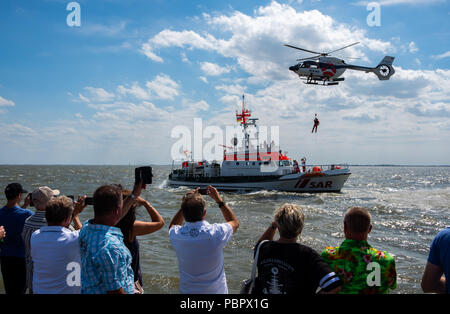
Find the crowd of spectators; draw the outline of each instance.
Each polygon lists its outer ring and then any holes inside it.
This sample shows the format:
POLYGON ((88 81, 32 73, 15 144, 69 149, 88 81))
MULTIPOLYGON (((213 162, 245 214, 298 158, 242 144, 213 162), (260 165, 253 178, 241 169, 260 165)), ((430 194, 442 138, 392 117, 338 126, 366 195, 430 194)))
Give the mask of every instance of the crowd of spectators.
MULTIPOLYGON (((86 196, 79 196, 77 200, 60 195, 60 191, 46 186, 38 187, 30 194, 18 183, 11 183, 5 189, 6 205, 0 209, 0 265, 6 294, 86 294, 143 294, 144 290, 141 269, 138 237, 156 232, 164 226, 164 220, 150 202, 140 196, 146 185, 135 183, 132 190, 126 190, 119 184, 104 185, 96 189, 93 195, 94 216, 82 224, 78 216, 86 206, 86 196), (136 220, 137 207, 144 207, 148 213, 151 221, 136 220), (30 205, 36 208, 34 212, 28 209, 30 205)), ((363 207, 351 207, 345 212, 343 224, 345 238, 339 247, 327 247, 320 253, 299 241, 306 219, 301 208, 295 204, 285 204, 275 210, 273 218, 255 245, 254 254, 258 254, 254 294, 314 294, 318 293, 363 294, 387 293, 397 287, 396 259, 390 254, 372 247, 368 242, 368 237, 373 227, 371 213, 363 207), (278 230, 279 239, 273 240, 278 230)), ((236 215, 214 186, 208 186, 204 194, 198 189, 189 192, 182 198, 180 208, 171 220, 169 227, 169 238, 178 260, 179 278, 179 292, 185 294, 228 294, 228 288, 224 265, 223 249, 237 231, 240 224, 236 215), (222 212, 225 223, 209 223, 206 219, 207 210, 204 195, 209 196, 222 212)), ((450 275, 450 228, 446 228, 437 235, 431 244, 421 283, 424 293, 450 293, 448 279, 450 275)))

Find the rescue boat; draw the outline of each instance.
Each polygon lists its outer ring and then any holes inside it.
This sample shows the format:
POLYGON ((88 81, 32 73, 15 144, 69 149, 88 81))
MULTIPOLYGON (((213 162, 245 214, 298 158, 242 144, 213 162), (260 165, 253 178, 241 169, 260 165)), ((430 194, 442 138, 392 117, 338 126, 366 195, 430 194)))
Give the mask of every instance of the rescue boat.
POLYGON ((243 99, 242 112, 236 112, 237 121, 243 129, 243 144, 241 148, 237 148, 237 139, 234 143, 234 149, 230 152, 224 151, 223 160, 219 161, 203 161, 186 160, 181 163, 181 167, 175 168, 173 162, 171 172, 168 179, 168 185, 174 187, 184 186, 192 188, 204 188, 209 185, 215 186, 218 190, 250 192, 259 190, 295 192, 302 193, 315 193, 340 192, 351 173, 347 164, 320 165, 309 165, 303 164, 299 167, 281 150, 274 143, 261 145, 258 138, 256 149, 250 145, 250 135, 247 129, 251 126, 257 127, 256 122, 257 118, 251 118, 251 111, 245 108, 245 104, 243 99))

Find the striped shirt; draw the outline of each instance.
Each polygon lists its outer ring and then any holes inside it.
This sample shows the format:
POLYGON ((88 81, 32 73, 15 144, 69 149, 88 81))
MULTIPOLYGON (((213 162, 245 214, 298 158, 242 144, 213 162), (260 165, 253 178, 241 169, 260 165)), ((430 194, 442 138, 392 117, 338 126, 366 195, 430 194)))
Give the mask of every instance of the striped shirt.
POLYGON ((130 252, 123 242, 123 235, 120 229, 115 227, 97 224, 92 224, 91 221, 86 221, 81 230, 79 238, 81 261, 81 294, 104 294, 110 291, 115 291, 121 288, 128 294, 134 294, 134 273, 131 267, 132 257, 130 252))
POLYGON ((22 237, 24 241, 25 247, 26 272, 26 283, 30 293, 32 290, 33 266, 33 262, 31 256, 31 251, 30 240, 32 235, 34 231, 39 230, 43 226, 47 226, 47 222, 45 218, 45 211, 40 210, 36 210, 34 214, 26 219, 22 233, 22 237))

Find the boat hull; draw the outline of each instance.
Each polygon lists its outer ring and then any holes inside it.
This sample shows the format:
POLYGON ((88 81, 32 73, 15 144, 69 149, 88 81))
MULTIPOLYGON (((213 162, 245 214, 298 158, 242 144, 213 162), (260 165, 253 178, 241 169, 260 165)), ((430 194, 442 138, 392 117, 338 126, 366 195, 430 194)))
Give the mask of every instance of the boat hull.
POLYGON ((350 175, 350 172, 344 172, 333 174, 309 174, 293 174, 277 177, 279 178, 266 178, 259 181, 256 179, 250 181, 242 180, 236 180, 236 182, 232 182, 233 180, 224 181, 223 178, 204 180, 198 180, 168 179, 168 185, 175 187, 184 186, 193 188, 204 187, 211 185, 215 187, 219 190, 228 191, 245 191, 243 192, 262 190, 270 190, 291 192, 304 193, 317 193, 340 192, 345 183, 350 175))

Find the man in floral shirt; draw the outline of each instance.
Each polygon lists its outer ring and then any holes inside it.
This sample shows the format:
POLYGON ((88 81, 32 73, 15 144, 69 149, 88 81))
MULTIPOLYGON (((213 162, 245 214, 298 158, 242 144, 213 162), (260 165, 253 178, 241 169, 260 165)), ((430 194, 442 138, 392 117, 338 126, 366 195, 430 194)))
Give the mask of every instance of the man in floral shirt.
POLYGON ((326 247, 321 256, 330 266, 333 270, 340 278, 343 283, 340 294, 365 294, 388 293, 390 289, 396 289, 396 271, 394 258, 389 254, 384 251, 379 251, 368 244, 367 239, 368 235, 372 229, 371 218, 370 214, 366 209, 359 207, 352 207, 346 213, 344 219, 344 232, 346 240, 342 243, 340 247, 326 247))

